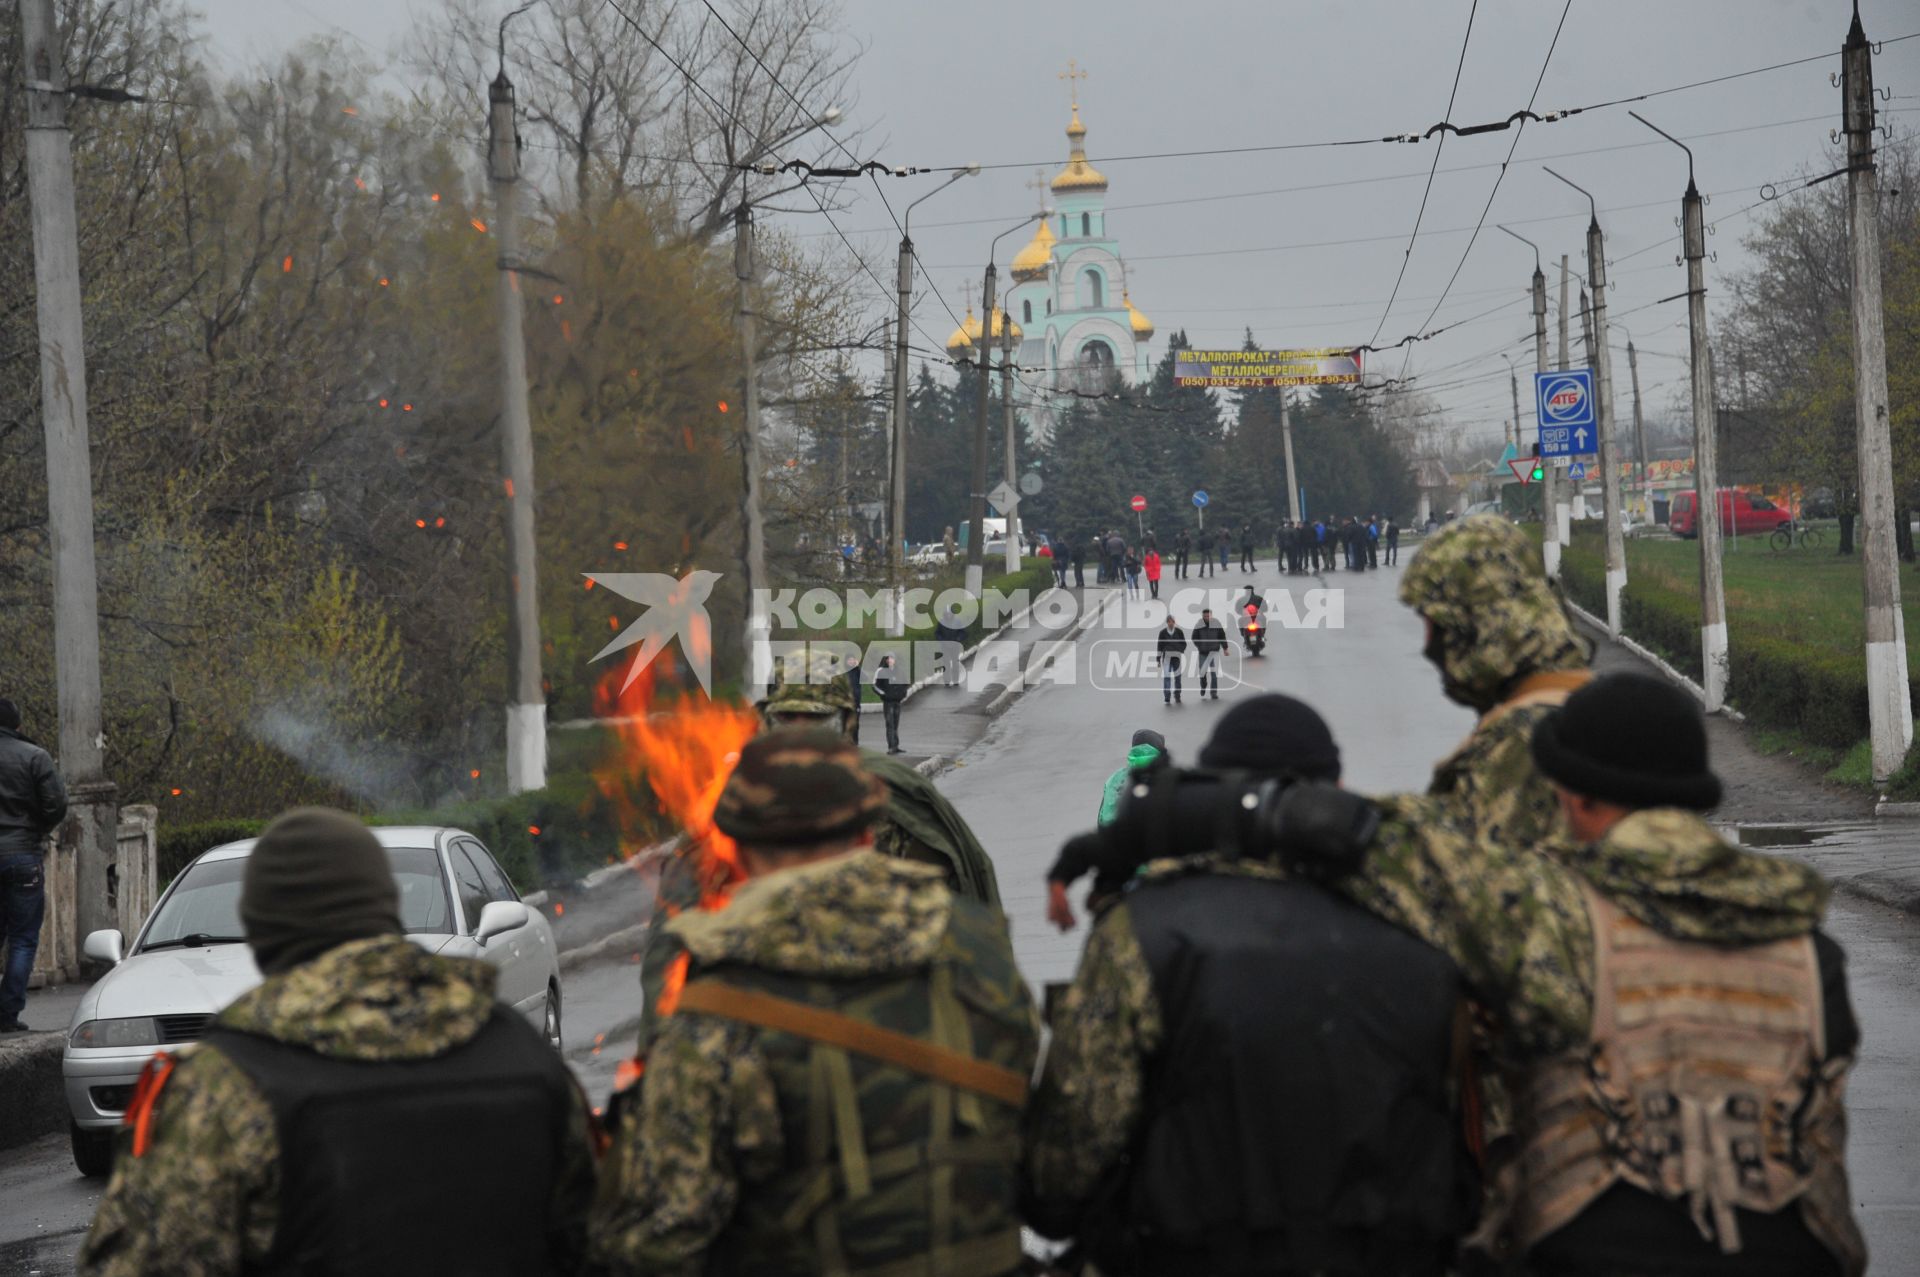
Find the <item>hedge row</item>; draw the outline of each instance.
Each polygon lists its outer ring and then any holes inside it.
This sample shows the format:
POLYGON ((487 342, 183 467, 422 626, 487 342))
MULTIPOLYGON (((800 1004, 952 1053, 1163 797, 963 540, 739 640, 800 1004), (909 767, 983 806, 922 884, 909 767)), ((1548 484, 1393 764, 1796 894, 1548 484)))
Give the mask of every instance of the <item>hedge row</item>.
MULTIPOLYGON (((470 801, 428 811, 388 813, 367 817, 370 824, 452 826, 478 835, 522 892, 573 880, 617 857, 621 840, 613 815, 585 775, 555 777, 546 789, 498 799, 470 801)), ((158 840, 159 880, 166 883, 203 851, 225 843, 257 836, 268 822, 263 819, 232 819, 161 827, 158 840)))
MULTIPOLYGON (((1861 652, 1818 647, 1740 625, 1731 634, 1727 701, 1760 725, 1792 731, 1812 744, 1845 750, 1870 735, 1865 664, 1861 652)), ((1659 574, 1630 575, 1622 600, 1622 630, 1697 681, 1703 675, 1699 596, 1690 586, 1678 586, 1659 574)), ((1596 616, 1605 613, 1604 560, 1599 551, 1577 545, 1562 552, 1562 583, 1570 599, 1596 616)))

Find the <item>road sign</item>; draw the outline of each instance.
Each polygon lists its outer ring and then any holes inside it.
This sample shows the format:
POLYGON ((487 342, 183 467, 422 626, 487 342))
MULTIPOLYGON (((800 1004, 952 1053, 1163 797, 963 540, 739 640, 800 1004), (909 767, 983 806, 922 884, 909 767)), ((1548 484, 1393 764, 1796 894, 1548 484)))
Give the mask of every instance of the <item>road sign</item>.
POLYGON ((1143 512, 1147 507, 1147 501, 1144 495, 1135 494, 1131 499, 1130 508, 1136 512, 1143 512))
POLYGON ((1021 493, 1026 496, 1035 496, 1042 490, 1044 485, 1041 475, 1036 472, 1030 471, 1021 476, 1019 483, 1021 493))
POLYGON ((1005 516, 1017 502, 1018 497, 1013 487, 1002 479, 986 496, 997 515, 1005 516))
POLYGON ((1210 499, 1208 493, 1204 490, 1196 490, 1192 496, 1192 503, 1197 508, 1205 508, 1209 503, 1210 499))
POLYGON ((1597 449, 1597 431, 1593 377, 1591 368, 1577 368, 1535 374, 1536 404, 1541 456, 1548 457, 1587 454, 1597 449))
POLYGON ((1584 462, 1575 461, 1568 468, 1568 479, 1572 481, 1584 480, 1587 476, 1587 468, 1584 462))
POLYGON ((1537 463, 1533 457, 1511 459, 1507 462, 1508 466, 1517 480, 1524 484, 1532 482, 1532 472, 1537 463))

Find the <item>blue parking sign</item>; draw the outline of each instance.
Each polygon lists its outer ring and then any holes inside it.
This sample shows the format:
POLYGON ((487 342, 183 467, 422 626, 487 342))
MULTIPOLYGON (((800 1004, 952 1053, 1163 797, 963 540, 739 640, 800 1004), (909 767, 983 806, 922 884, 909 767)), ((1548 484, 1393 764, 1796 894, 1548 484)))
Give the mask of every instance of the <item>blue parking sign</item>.
POLYGON ((1597 451, 1597 425, 1593 377, 1591 368, 1575 368, 1535 374, 1536 404, 1541 457, 1552 457, 1589 454, 1597 451))

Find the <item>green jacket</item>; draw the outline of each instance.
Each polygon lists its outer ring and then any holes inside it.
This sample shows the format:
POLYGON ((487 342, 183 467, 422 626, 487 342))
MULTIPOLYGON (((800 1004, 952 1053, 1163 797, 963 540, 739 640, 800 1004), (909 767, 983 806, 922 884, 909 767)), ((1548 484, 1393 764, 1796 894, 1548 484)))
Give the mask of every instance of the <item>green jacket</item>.
MULTIPOLYGON (((265 1259, 273 1244, 280 1206, 279 1152, 273 1109, 248 1076, 218 1050, 188 1046, 153 1106, 149 1147, 142 1157, 121 1156, 79 1255, 78 1272, 94 1277, 220 1277, 248 1270, 265 1259)), ((363 1061, 430 1059, 474 1038, 495 1010, 495 969, 483 962, 432 956, 401 936, 351 942, 266 981, 219 1013, 218 1025, 307 1047, 329 1057, 363 1061)), ((586 1103, 576 1090, 577 1105, 549 1198, 550 1239, 555 1272, 573 1271, 580 1259, 596 1179, 586 1103)))
MULTIPOLYGON (((691 1277, 698 1274, 783 1275, 833 1271, 836 1250, 844 1272, 914 1261, 930 1254, 942 1230, 953 1255, 990 1241, 1005 1253, 1005 1265, 959 1260, 953 1271, 996 1277, 1017 1264, 1016 1174, 1018 1110, 853 1053, 819 1046, 788 1032, 683 1009, 662 1021, 653 1040, 638 1100, 613 1133, 591 1232, 594 1261, 615 1272, 691 1277), (965 1164, 942 1167, 940 1154, 950 1149, 965 1164)), ((1000 915, 951 892, 932 868, 863 851, 751 879, 721 911, 684 913, 667 928, 691 955, 689 986, 713 982, 822 1006, 896 1032, 927 1038, 1028 1077, 1038 1053, 1038 1025, 1000 915)))
POLYGON ((1161 751, 1152 745, 1143 744, 1130 747, 1126 765, 1112 773, 1106 781, 1097 818, 1097 826, 1104 827, 1112 823, 1117 814, 1120 802, 1130 777, 1136 771, 1148 768, 1158 763, 1162 757, 1161 751))

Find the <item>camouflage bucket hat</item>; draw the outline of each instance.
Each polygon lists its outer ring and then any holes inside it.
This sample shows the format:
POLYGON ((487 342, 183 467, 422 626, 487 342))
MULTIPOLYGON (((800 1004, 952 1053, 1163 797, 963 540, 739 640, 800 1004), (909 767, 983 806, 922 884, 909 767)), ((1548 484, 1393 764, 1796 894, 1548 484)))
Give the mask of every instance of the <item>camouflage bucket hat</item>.
POLYGON ((774 713, 827 715, 859 711, 848 675, 839 671, 837 663, 826 658, 814 658, 803 678, 788 678, 783 670, 776 672, 775 681, 757 707, 763 716, 774 713))
POLYGON ((743 748, 738 762, 720 796, 714 815, 715 825, 730 838, 749 846, 804 846, 855 835, 873 823, 887 806, 885 783, 864 768, 857 749, 832 730, 817 728, 780 728, 751 739, 743 748))

